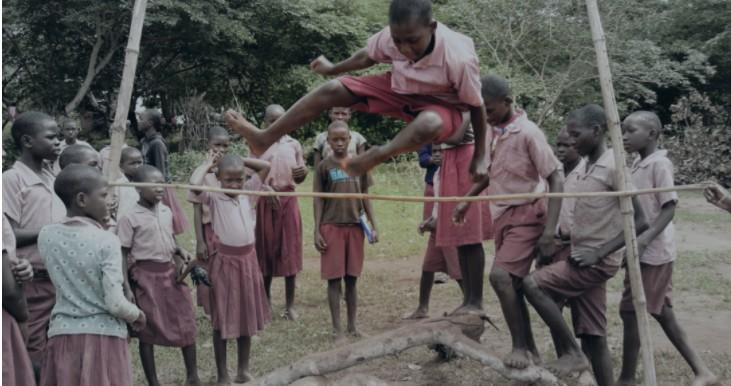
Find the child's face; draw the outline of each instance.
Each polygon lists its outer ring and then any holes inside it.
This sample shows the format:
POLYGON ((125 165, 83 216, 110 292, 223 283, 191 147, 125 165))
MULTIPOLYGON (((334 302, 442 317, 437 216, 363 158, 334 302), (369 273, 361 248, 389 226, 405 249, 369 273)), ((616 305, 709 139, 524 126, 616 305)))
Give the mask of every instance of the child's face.
POLYGON ((34 136, 24 136, 25 143, 25 147, 36 157, 48 160, 55 161, 59 156, 61 151, 59 137, 58 139, 59 129, 55 121, 51 120, 47 120, 42 123, 43 128, 36 132, 34 136))
POLYGON ((621 126, 623 135, 623 142, 625 150, 629 153, 634 153, 646 148, 653 142, 654 142, 657 134, 654 129, 650 128, 648 124, 638 119, 628 117, 623 121, 621 126))
POLYGON ((214 152, 222 154, 226 154, 230 145, 230 138, 227 136, 213 136, 208 142, 208 149, 214 152))
POLYGON ((101 157, 97 152, 93 151, 87 151, 89 152, 84 152, 84 156, 80 163, 81 164, 95 168, 100 171, 102 170, 101 163, 101 157))
MULTIPOLYGON (((241 166, 232 166, 230 165, 224 168, 219 168, 217 176, 222 188, 228 189, 241 190, 243 187, 245 180, 245 169, 241 166)), ((231 197, 237 196, 234 194, 226 194, 231 197)))
POLYGON ((76 125, 76 124, 72 122, 69 122, 64 124, 62 131, 64 138, 67 141, 76 139, 79 133, 79 129, 76 125))
POLYGON ((347 151, 350 140, 350 134, 349 130, 343 127, 339 127, 337 128, 333 128, 328 131, 327 141, 332 150, 335 155, 339 157, 343 157, 347 155, 347 151))
POLYGON ((486 98, 484 101, 488 124, 492 126, 499 126, 508 120, 510 116, 512 100, 509 98, 502 98, 498 99, 490 98, 486 98))
POLYGON ((347 123, 351 117, 351 112, 350 108, 346 107, 332 107, 329 113, 329 117, 331 122, 338 121, 343 121, 347 123))
POLYGON ((570 164, 575 162, 579 159, 579 155, 574 145, 574 139, 569 135, 568 131, 565 127, 559 133, 557 137, 556 148, 556 154, 558 159, 563 163, 568 163, 570 164))
POLYGON ((569 135, 573 140, 573 145, 580 156, 586 156, 592 153, 596 148, 601 140, 601 135, 600 137, 601 129, 597 126, 590 127, 574 122, 569 122, 567 128, 569 135))
POLYGON ((132 176, 137 169, 143 164, 143 158, 141 152, 135 151, 124 158, 120 164, 120 167, 124 175, 128 177, 132 176))
POLYGON ((88 193, 83 193, 83 197, 76 196, 77 204, 83 211, 85 215, 92 218, 98 222, 103 223, 105 222, 109 215, 107 199, 108 191, 108 184, 101 180, 99 186, 88 193))
MULTIPOLYGON (((163 197, 164 193, 164 188, 160 186, 154 187, 145 187, 137 188, 141 199, 151 205, 155 205, 161 201, 163 197)), ((149 173, 144 180, 139 182, 152 183, 156 183, 160 184, 165 183, 162 173, 158 171, 154 171, 149 173)))
POLYGON ((399 52, 412 61, 417 61, 425 56, 427 50, 431 42, 436 26, 435 20, 426 25, 415 18, 410 21, 402 24, 390 24, 390 30, 392 39, 399 52))

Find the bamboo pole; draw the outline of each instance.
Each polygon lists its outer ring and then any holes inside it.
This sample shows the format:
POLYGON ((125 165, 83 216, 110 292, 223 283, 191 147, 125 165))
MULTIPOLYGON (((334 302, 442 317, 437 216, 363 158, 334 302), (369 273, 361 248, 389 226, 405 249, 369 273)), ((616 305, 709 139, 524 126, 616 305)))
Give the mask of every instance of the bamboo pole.
POLYGON ((119 92, 117 100, 117 106, 114 121, 111 128, 111 143, 110 166, 107 170, 108 175, 106 176, 109 181, 113 181, 117 179, 119 175, 119 165, 122 146, 125 141, 126 127, 137 64, 142 30, 144 23, 144 19, 146 10, 147 0, 135 0, 133 10, 127 47, 125 53, 125 60, 119 92))
MULTIPOLYGON (((620 196, 621 209, 624 217, 624 234, 626 243, 627 259, 627 268, 629 275, 633 302, 636 314, 641 345, 644 373, 644 386, 655 386, 657 382, 653 354, 653 346, 651 338, 646 301, 642 283, 632 202, 630 196, 620 196)), ((615 97, 610 66, 606 45, 606 41, 596 0, 586 0, 587 9, 594 46, 596 53, 598 70, 600 79, 605 111, 607 115, 608 125, 613 146, 619 190, 625 191, 631 176, 626 166, 619 117, 615 97)))

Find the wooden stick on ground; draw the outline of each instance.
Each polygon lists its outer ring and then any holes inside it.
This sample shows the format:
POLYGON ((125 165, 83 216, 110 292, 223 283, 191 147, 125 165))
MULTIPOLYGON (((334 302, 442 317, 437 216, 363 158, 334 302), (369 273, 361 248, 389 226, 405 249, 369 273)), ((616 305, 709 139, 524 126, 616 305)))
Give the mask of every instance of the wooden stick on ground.
MULTIPOLYGON (((633 302, 637 319, 642 351, 644 374, 644 384, 648 386, 656 386, 656 379, 653 352, 646 301, 642 283, 632 202, 630 196, 624 196, 619 198, 624 219, 624 234, 626 242, 627 258, 627 268, 629 275, 633 302)), ((609 61, 606 46, 606 41, 596 0, 586 0, 588 14, 597 60, 605 111, 607 115, 608 124, 613 146, 616 168, 618 174, 619 190, 625 191, 630 177, 625 161, 619 115, 617 109, 609 61)))
POLYGON ((111 143, 110 166, 107 170, 107 180, 112 181, 117 179, 119 175, 119 165, 122 146, 125 141, 126 127, 137 64, 142 30, 145 16, 147 0, 135 0, 133 9, 127 48, 125 52, 125 60, 119 92, 117 99, 117 106, 114 121, 111 128, 111 143))

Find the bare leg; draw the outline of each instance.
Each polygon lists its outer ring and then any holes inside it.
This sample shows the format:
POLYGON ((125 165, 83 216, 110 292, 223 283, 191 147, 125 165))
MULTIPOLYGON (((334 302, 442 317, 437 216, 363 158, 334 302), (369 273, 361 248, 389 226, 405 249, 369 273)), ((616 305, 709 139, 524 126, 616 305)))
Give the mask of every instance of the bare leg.
POLYGON ((198 374, 197 367, 196 349, 196 345, 194 344, 182 348, 182 354, 186 370, 186 386, 200 386, 201 384, 198 374))
POLYGON ((420 319, 427 318, 428 314, 430 295, 433 285, 435 273, 423 271, 421 277, 420 281, 419 302, 417 309, 409 316, 403 319, 420 319))
POLYGON ((455 314, 466 312, 482 311, 483 307, 484 273, 485 258, 482 244, 472 244, 468 245, 463 245, 458 247, 458 253, 460 264, 460 269, 462 273, 465 292, 465 298, 464 305, 453 312, 455 314))
POLYGON ((227 118, 228 125, 246 139, 253 153, 261 154, 280 138, 315 119, 323 112, 332 107, 348 107, 363 100, 355 96, 338 80, 331 80, 307 94, 299 100, 280 118, 265 130, 260 130, 246 120, 236 120, 227 118))
POLYGON ((520 311, 522 315, 522 319, 524 324, 523 329, 524 334, 525 338, 526 346, 533 359, 536 363, 540 363, 540 355, 537 349, 532 331, 530 320, 530 316, 523 291, 518 291, 518 299, 520 306, 520 311))
POLYGON ((618 385, 636 385, 636 374, 640 345, 637 322, 635 313, 631 311, 621 311, 620 315, 623 322, 624 331, 623 336, 623 345, 622 366, 620 376, 616 383, 618 385))
POLYGON ((271 286, 273 278, 272 276, 263 276, 265 289, 266 295, 269 302, 271 308, 271 286))
POLYGON ((489 276, 490 282, 498 297, 505 320, 511 333, 513 347, 511 353, 502 360, 506 366, 521 369, 526 368, 530 363, 528 349, 528 344, 526 341, 526 333, 524 329, 526 325, 519 296, 515 288, 511 274, 504 270, 493 265, 492 269, 489 276))
POLYGON ((460 270, 462 278, 463 296, 463 302, 456 310, 452 312, 453 314, 457 313, 461 310, 466 307, 469 301, 470 291, 470 280, 469 269, 470 267, 468 262, 469 256, 458 255, 460 266, 460 270))
POLYGON ((236 383, 245 383, 249 381, 253 380, 253 378, 249 372, 250 353, 251 347, 251 337, 246 336, 242 336, 237 339, 238 360, 237 367, 237 374, 235 380, 236 383))
POLYGON ((222 339, 220 330, 213 330, 213 342, 214 354, 217 370, 217 385, 221 386, 230 384, 231 380, 228 373, 227 364, 226 340, 222 339))
POLYGON ((591 363, 595 378, 599 386, 609 386, 613 385, 613 368, 611 358, 607 344, 606 337, 602 336, 596 336, 586 335, 581 337, 582 347, 583 352, 589 359, 591 363))
POLYGON ((360 338, 361 334, 357 329, 356 325, 357 315, 357 277, 345 275, 345 296, 347 311, 347 333, 360 338))
POLYGON ((139 351, 142 365, 143 369, 147 382, 149 386, 160 386, 159 382, 157 378, 155 362, 154 353, 154 345, 140 342, 139 345, 139 351))
POLYGON ((328 280, 328 288, 327 293, 333 328, 335 339, 337 341, 342 340, 342 330, 340 318, 340 303, 342 295, 341 283, 341 279, 328 280))
POLYGON ((294 307, 295 292, 296 286, 296 275, 285 277, 285 318, 292 321, 297 320, 299 316, 294 307))

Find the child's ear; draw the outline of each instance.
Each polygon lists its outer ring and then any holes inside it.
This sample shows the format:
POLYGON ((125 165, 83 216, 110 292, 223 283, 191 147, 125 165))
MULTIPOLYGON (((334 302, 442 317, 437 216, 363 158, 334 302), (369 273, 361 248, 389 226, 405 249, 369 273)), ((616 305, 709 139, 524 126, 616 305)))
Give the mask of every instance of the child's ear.
POLYGON ((78 192, 74 198, 74 200, 76 204, 79 208, 85 208, 87 204, 87 195, 83 192, 78 192))
POLYGON ((26 134, 21 136, 20 141, 21 142, 20 144, 22 148, 32 148, 33 142, 33 138, 29 135, 26 134))
POLYGON ((505 102, 508 106, 512 105, 513 101, 513 98, 510 96, 506 96, 505 98, 505 102))
POLYGON ((436 30, 437 26, 437 21, 433 19, 432 19, 429 24, 429 27, 432 31, 433 32, 436 30))

